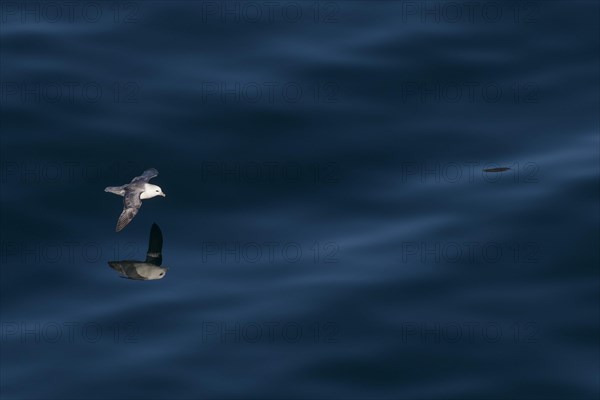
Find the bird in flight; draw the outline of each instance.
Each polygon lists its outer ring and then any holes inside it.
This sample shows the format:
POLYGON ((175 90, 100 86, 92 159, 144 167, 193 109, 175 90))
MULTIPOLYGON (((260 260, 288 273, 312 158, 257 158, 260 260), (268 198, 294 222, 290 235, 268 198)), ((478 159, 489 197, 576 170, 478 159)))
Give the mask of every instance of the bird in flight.
POLYGON ((123 210, 118 220, 116 227, 116 232, 121 231, 127 225, 128 225, 138 212, 142 204, 142 200, 160 196, 167 197, 159 186, 148 183, 150 179, 155 178, 158 174, 158 170, 151 168, 144 171, 142 175, 133 178, 131 182, 122 186, 106 187, 105 192, 113 193, 124 197, 123 201, 124 205, 123 210))
POLYGON ((118 261, 108 261, 109 266, 119 273, 120 277, 137 280, 155 280, 162 279, 169 268, 161 267, 162 261, 162 252, 163 240, 162 233, 158 225, 154 223, 151 228, 148 249, 145 261, 122 260, 118 261))
POLYGON ((118 272, 121 277, 129 279, 134 279, 142 281, 146 281, 160 279, 164 278, 168 268, 161 267, 162 261, 162 233, 157 224, 152 224, 150 231, 150 239, 148 242, 148 251, 146 254, 146 261, 120 260, 122 261, 109 261, 108 264, 111 268, 118 272))

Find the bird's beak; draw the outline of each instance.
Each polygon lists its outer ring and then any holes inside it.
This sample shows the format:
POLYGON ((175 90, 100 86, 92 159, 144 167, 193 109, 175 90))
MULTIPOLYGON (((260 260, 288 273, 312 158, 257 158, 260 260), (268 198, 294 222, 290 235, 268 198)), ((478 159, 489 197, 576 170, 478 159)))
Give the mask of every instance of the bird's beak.
POLYGON ((166 197, 166 194, 164 193, 160 194, 163 196, 161 197, 166 197))

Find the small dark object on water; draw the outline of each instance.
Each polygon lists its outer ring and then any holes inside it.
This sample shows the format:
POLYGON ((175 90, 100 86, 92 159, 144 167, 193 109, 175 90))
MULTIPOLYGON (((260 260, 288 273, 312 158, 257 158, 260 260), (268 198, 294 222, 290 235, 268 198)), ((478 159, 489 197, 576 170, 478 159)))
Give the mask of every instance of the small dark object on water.
POLYGON ((482 170, 485 172, 503 172, 511 169, 507 167, 496 167, 498 168, 492 168, 482 170))

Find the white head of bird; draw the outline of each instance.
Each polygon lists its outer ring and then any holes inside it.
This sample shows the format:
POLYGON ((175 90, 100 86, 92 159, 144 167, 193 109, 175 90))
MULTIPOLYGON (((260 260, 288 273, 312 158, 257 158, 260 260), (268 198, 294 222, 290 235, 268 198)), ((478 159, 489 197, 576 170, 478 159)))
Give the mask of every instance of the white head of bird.
POLYGON ((152 198, 158 196, 166 197, 166 195, 159 186, 147 183, 144 186, 144 190, 141 194, 139 199, 147 199, 152 198))

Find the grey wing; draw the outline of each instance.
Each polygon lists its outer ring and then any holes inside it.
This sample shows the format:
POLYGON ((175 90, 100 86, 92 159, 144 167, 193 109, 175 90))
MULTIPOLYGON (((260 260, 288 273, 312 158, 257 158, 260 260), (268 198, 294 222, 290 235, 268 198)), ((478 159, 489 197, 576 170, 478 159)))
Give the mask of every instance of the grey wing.
POLYGON ((157 170, 155 168, 151 168, 144 171, 143 174, 132 179, 133 180, 129 183, 143 182, 147 182, 146 183, 151 179, 155 177, 159 174, 157 170))
POLYGON ((122 212, 118 220, 116 228, 116 232, 120 231, 127 225, 128 225, 138 212, 140 207, 142 203, 140 197, 142 190, 131 190, 127 191, 124 197, 124 207, 122 212))
POLYGON ((135 261, 109 261, 108 263, 111 268, 117 271, 122 278, 140 280, 147 280, 143 276, 138 273, 135 267, 135 261))
POLYGON ((146 263, 150 263, 159 266, 162 264, 162 250, 163 240, 162 233, 159 227, 156 223, 153 223, 150 234, 149 243, 146 260, 146 263))

